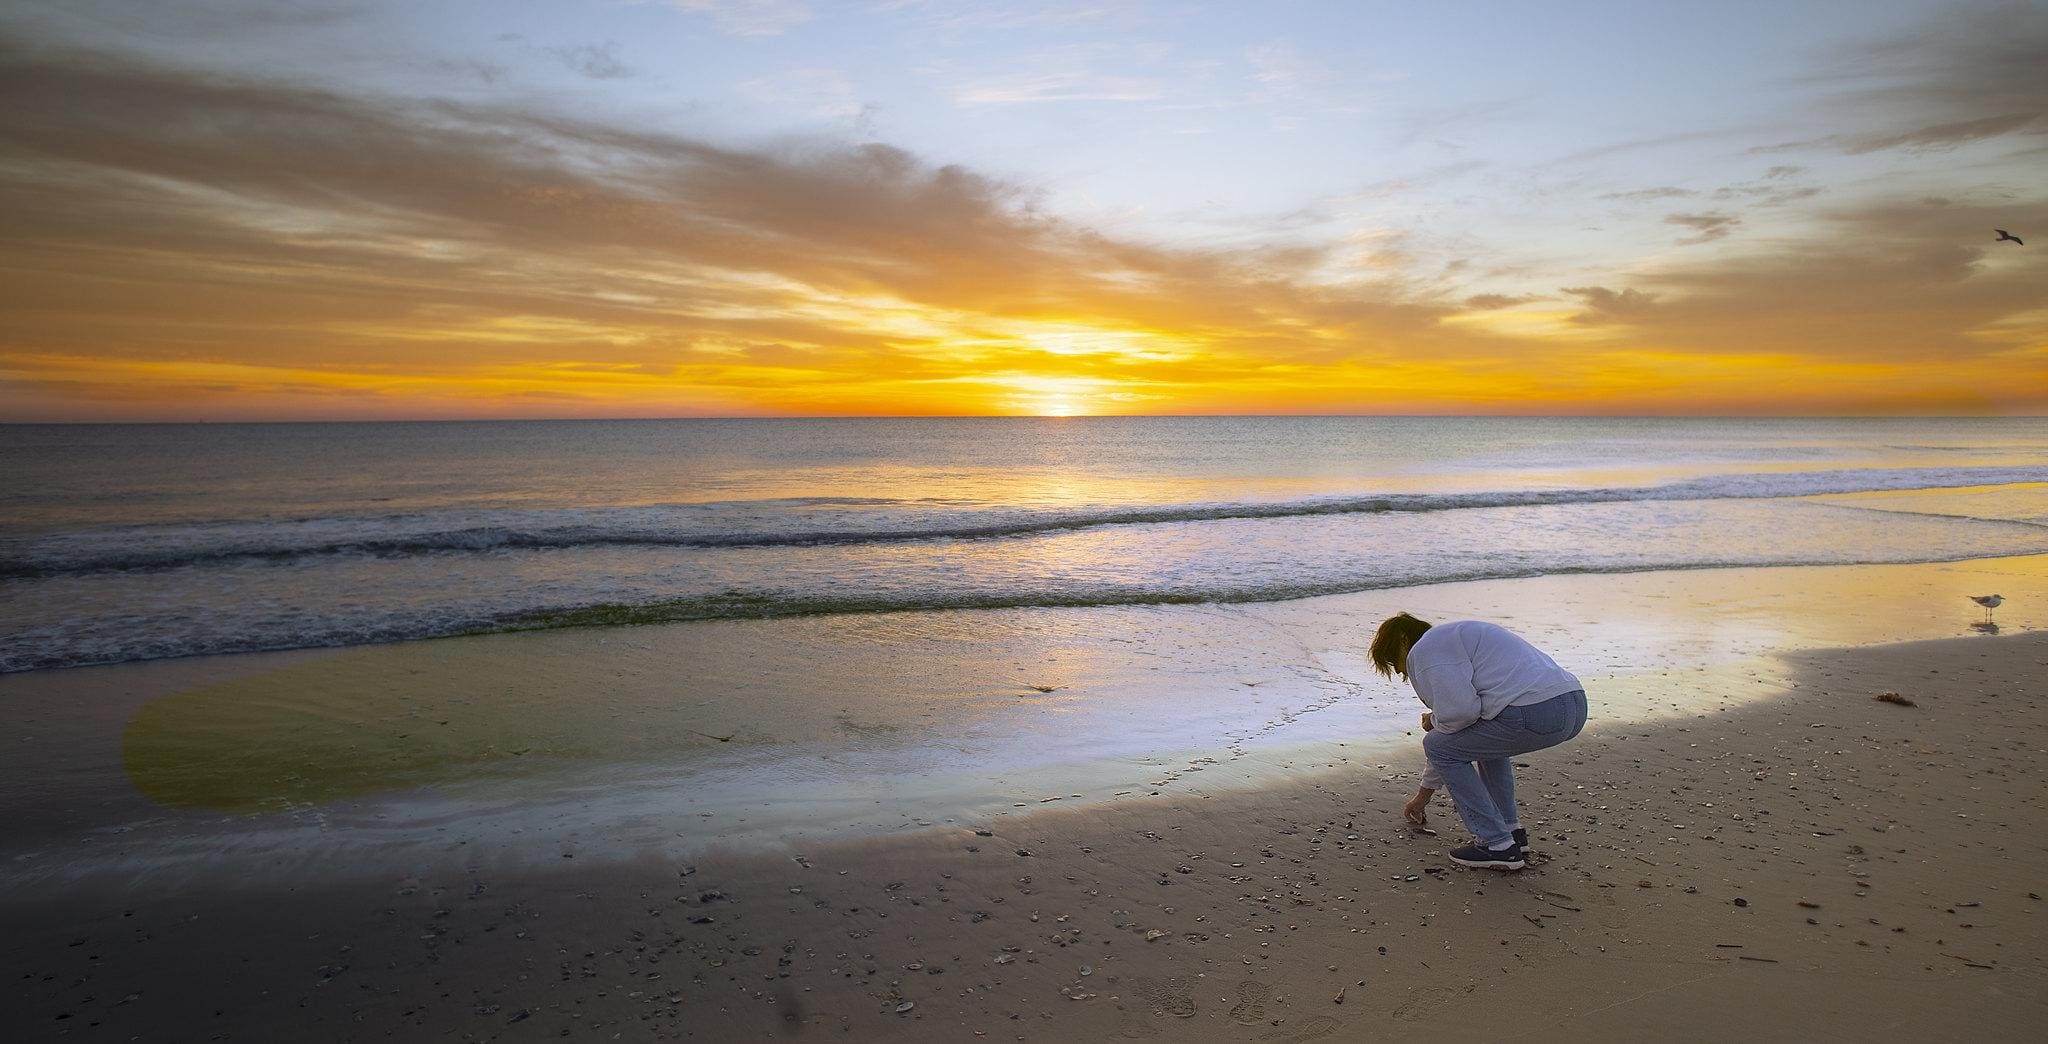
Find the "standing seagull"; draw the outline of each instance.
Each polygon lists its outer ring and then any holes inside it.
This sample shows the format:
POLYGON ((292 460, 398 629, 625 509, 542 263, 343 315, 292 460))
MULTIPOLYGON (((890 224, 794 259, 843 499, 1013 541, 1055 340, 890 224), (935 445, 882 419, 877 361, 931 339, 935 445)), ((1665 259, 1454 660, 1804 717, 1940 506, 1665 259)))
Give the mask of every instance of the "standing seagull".
POLYGON ((1971 600, 1985 609, 1985 623, 1991 622, 1992 612, 2005 601, 2000 594, 1993 594, 1988 596, 1967 596, 1971 600))
POLYGON ((2024 245, 2023 240, 2019 237, 2013 235, 2007 231, 2002 229, 1994 229, 1998 234, 1996 241, 2011 241, 2018 245, 2024 245))

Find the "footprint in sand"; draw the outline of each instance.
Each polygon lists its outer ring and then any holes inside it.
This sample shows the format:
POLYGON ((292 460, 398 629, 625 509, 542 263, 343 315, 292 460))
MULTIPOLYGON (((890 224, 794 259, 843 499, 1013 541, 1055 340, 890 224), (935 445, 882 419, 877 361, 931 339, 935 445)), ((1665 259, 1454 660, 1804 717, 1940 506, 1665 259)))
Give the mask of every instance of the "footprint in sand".
POLYGON ((1196 1004, 1192 994, 1197 984, 1193 978, 1175 977, 1162 980, 1135 978, 1129 980, 1135 990, 1155 1015, 1165 1015, 1177 1018, 1190 1018, 1196 1014, 1196 1004))
MULTIPOLYGON (((1137 1010, 1123 1004, 1119 1004, 1122 1024, 1119 1030, 1119 1036, 1130 1039, 1139 1039, 1156 1038, 1161 1034, 1159 1028, 1154 1025, 1149 1013, 1137 1010)), ((1134 1002, 1142 1007, 1143 1001, 1134 1002)))
POLYGON ((1247 980, 1238 984, 1236 991, 1241 1000, 1228 1011, 1229 1018, 1241 1025, 1258 1025, 1265 1022, 1265 1005, 1272 991, 1267 985, 1253 980, 1247 980))
POLYGON ((1337 1032, 1343 1024, 1338 1020, 1327 1016, 1315 1016, 1296 1024, 1259 1036, 1257 1040, 1274 1044, 1300 1044, 1325 1038, 1337 1032))
POLYGON ((1446 998, 1450 996, 1448 992, 1437 988, 1424 987, 1411 990, 1406 998, 1391 1011, 1391 1016, 1397 1020, 1410 1021, 1423 1017, 1436 1007, 1440 998, 1446 998))
POLYGON ((1124 1009, 1121 1035, 1128 1038, 1142 1038, 1158 1036, 1159 1030, 1152 1022, 1152 1017, 1162 1015, 1177 1018, 1191 1018, 1197 1013, 1193 992, 1197 984, 1195 979, 1178 977, 1161 980, 1139 977, 1126 977, 1123 981, 1135 998, 1132 1007, 1124 1009))

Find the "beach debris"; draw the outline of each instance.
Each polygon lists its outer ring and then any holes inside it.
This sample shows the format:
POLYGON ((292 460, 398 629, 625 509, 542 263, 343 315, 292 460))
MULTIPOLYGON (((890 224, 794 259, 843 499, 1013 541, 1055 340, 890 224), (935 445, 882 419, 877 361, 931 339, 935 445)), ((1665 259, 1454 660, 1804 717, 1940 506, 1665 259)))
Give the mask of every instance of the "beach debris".
POLYGON ((1817 909, 1821 908, 1820 904, 1804 900, 1797 901, 1797 906, 1807 909, 1817 909))
POLYGON ((895 1007, 895 1013, 900 1014, 906 1013, 914 1009, 915 1003, 911 1001, 904 1001, 895 1007))
POLYGON ((992 837, 994 832, 990 830, 978 829, 974 831, 975 836, 988 837, 992 837))
POLYGON ((1028 857, 1032 855, 1031 851, 1021 848, 1015 850, 1017 856, 1024 857, 1028 857))
POLYGON ((1027 683, 1024 687, 1044 694, 1048 694, 1066 688, 1066 686, 1047 686, 1027 683))
POLYGON ((1652 881, 1648 879, 1640 879, 1637 883, 1638 887, 1647 889, 1655 887, 1652 881))
POLYGON ((993 960, 994 963, 1000 965, 1011 963, 1015 960, 1014 954, 998 954, 993 960))
POLYGON ((1888 691, 1877 694, 1873 699, 1877 701, 1908 707, 1918 706, 1915 701, 1896 692, 1888 691))
POLYGON ((1077 973, 1084 977, 1093 975, 1093 968, 1089 965, 1081 965, 1077 973))
POLYGON ((1344 1003, 1347 987, 1341 987, 1333 999, 1333 1003, 1340 1005, 1344 1003))
POLYGON ((1733 900, 1733 905, 1740 907, 1748 907, 1748 901, 1744 898, 1738 897, 1733 900))
POLYGON ((1158 929, 1149 929, 1145 934, 1145 938, 1147 942, 1153 942, 1164 937, 1169 933, 1158 929))
POLYGON ((1765 958, 1746 955, 1737 955, 1737 959, 1762 963, 1780 963, 1775 959, 1765 958))

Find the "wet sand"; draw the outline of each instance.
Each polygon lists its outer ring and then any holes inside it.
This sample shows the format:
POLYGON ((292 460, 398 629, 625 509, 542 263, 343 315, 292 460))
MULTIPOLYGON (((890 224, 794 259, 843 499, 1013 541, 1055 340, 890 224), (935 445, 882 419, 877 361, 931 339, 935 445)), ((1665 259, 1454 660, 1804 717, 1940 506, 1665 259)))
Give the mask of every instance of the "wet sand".
MULTIPOLYGON (((435 818, 419 802, 340 796, 283 812, 167 807, 107 781, 106 758, 132 772, 135 722, 168 699, 336 653, 66 673, 63 685, 101 685, 103 704, 67 715, 34 701, 51 680, 11 679, 5 694, 35 709, 7 778, 11 841, 0 908, 0 973, 12 985, 7 1024, 25 1039, 754 1039, 1341 1040, 1468 1030, 1504 1015, 1519 1037, 2028 1037, 2048 1011, 2043 922, 2048 639, 2003 610, 2004 635, 1734 657, 1786 611, 1757 574, 1791 573, 1823 600, 1865 590, 1864 613, 1825 617, 1806 638, 1923 630, 1917 589, 2039 582, 2035 559, 1880 571, 1766 570, 1506 582, 1530 632, 1539 595, 1578 590, 1547 626, 1580 633, 1582 665, 1601 635, 1661 652, 1590 663, 1596 720, 1573 745, 1530 756, 1519 789, 1540 861, 1519 875, 1463 870, 1442 858, 1463 836, 1442 799, 1427 835, 1407 831, 1397 813, 1413 785, 1415 739, 1371 726, 1415 709, 1388 687, 1305 714, 1309 683, 1246 718, 1253 728, 1282 707, 1317 730, 1298 741, 1242 736, 1243 757, 1154 766, 1210 772, 1107 782, 1130 793, 1020 788, 1061 775, 1055 762, 1017 774, 1000 801, 931 802, 954 815, 866 830, 763 830, 707 828, 725 809, 623 818, 601 791, 533 815, 532 776, 462 774, 435 818), (1630 610, 1587 625, 1603 595, 1630 610), (1678 632, 1660 614, 1714 624, 1678 632)), ((1261 607, 1261 625, 1288 629, 1288 614, 1377 614, 1364 603, 1261 607)), ((236 773, 200 775, 199 794, 259 793, 236 773)), ((1419 613, 1485 591, 1407 591, 1419 613)), ((1929 606, 1953 633, 1954 606, 1929 606)))

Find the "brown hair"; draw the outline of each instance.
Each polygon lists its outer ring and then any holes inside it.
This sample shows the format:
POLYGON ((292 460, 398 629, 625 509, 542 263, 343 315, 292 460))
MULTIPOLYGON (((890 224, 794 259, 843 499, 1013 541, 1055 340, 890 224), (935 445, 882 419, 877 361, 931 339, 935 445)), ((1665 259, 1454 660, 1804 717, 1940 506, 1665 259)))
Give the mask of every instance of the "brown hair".
POLYGON ((1432 625, 1403 611, 1385 620, 1376 631, 1370 647, 1370 657, 1376 670, 1384 677, 1391 679, 1396 670, 1397 657, 1402 656, 1432 625))

